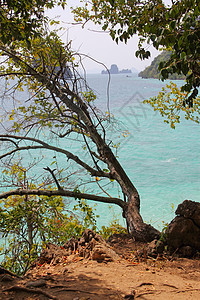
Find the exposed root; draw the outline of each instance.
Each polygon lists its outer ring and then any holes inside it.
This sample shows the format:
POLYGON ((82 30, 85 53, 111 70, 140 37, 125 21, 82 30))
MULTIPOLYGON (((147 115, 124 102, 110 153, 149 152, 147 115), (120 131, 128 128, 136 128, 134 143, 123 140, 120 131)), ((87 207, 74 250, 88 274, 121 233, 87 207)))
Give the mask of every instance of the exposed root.
POLYGON ((195 289, 197 288, 193 289, 189 289, 176 291, 176 293, 182 293, 194 291, 200 291, 200 289, 195 289))
POLYGON ((12 276, 18 277, 19 278, 23 278, 10 271, 0 266, 0 274, 8 274, 12 276))
MULTIPOLYGON (((158 292, 156 291, 149 291, 141 293, 137 295, 136 294, 136 298, 139 298, 145 295, 154 294, 158 292)), ((158 295, 160 293, 159 291, 158 295)))
POLYGON ((42 294, 49 298, 50 299, 58 300, 56 299, 58 298, 40 289, 36 289, 28 288, 21 286, 16 285, 14 286, 13 286, 9 288, 3 290, 3 292, 8 292, 13 291, 20 292, 24 292, 36 294, 42 294))

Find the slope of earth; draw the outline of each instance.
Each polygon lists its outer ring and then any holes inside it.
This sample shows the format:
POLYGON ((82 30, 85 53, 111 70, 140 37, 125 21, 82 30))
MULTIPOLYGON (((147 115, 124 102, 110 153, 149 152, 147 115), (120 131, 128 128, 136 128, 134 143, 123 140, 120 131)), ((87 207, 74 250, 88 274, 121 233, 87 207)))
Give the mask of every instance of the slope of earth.
POLYGON ((124 236, 112 241, 111 248, 116 251, 119 256, 113 261, 108 261, 98 262, 88 257, 87 259, 80 256, 79 252, 69 255, 59 256, 59 254, 50 261, 42 264, 37 263, 23 278, 19 278, 0 269, 0 299, 19 300, 25 299, 29 300, 34 299, 42 300, 49 299, 65 300, 108 299, 171 299, 200 299, 200 260, 196 260, 176 258, 168 259, 164 257, 154 259, 136 254, 144 250, 147 245, 140 243, 136 243, 130 238, 124 236))

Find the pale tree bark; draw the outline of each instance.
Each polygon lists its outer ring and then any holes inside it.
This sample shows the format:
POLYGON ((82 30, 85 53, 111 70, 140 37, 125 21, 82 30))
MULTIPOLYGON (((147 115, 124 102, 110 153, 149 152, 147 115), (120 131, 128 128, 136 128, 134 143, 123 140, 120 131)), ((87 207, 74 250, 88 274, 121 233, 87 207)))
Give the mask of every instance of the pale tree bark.
MULTIPOLYGON (((14 195, 58 195, 70 197, 81 198, 107 203, 112 203, 121 207, 123 211, 123 216, 126 220, 131 235, 137 240, 149 241, 159 237, 159 231, 149 225, 144 223, 140 213, 140 199, 138 191, 127 175, 125 171, 112 151, 105 138, 105 129, 100 121, 101 133, 97 128, 97 126, 94 122, 90 112, 91 108, 88 104, 80 95, 77 91, 63 80, 66 84, 62 84, 57 80, 44 72, 39 72, 35 66, 28 63, 16 52, 3 46, 0 46, 2 53, 13 60, 13 64, 18 66, 22 64, 23 68, 24 76, 32 77, 48 91, 52 97, 52 100, 60 112, 62 119, 64 115, 60 105, 63 105, 71 112, 77 116, 77 123, 79 127, 79 134, 83 133, 84 139, 90 139, 96 147, 95 153, 88 147, 95 165, 93 168, 77 156, 65 149, 50 145, 41 140, 27 136, 22 136, 14 134, 8 134, 0 135, 0 140, 9 142, 13 145, 13 149, 1 155, 0 159, 13 155, 15 152, 38 149, 47 149, 61 153, 81 167, 90 172, 91 176, 95 176, 113 179, 118 182, 125 197, 126 201, 116 198, 103 197, 91 194, 82 193, 78 193, 61 188, 56 184, 58 188, 56 191, 42 190, 41 189, 35 190, 18 189, 0 194, 0 199, 14 195), (95 157, 108 166, 109 174, 103 171, 96 162, 95 157), (22 146, 19 145, 21 141, 25 141, 30 145, 22 146)), ((74 83, 76 82, 76 77, 74 83)))

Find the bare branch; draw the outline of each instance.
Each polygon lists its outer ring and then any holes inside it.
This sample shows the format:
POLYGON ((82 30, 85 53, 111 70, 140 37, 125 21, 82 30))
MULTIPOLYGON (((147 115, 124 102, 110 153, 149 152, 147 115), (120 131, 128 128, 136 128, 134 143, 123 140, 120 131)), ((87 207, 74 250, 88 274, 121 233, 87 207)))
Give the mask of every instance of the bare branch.
POLYGON ((71 159, 88 171, 90 172, 92 176, 96 176, 109 178, 112 179, 112 177, 110 173, 106 173, 100 170, 96 170, 91 167, 83 161, 77 156, 70 152, 66 150, 65 149, 50 145, 38 139, 26 136, 5 135, 0 135, 0 140, 7 138, 11 139, 15 139, 23 141, 24 140, 31 141, 39 144, 42 146, 28 146, 20 147, 2 155, 0 158, 3 158, 7 156, 12 154, 17 151, 24 150, 39 149, 43 148, 55 151, 56 152, 61 153, 67 156, 68 159, 71 159))
POLYGON ((60 185, 54 173, 55 170, 52 170, 48 167, 44 168, 45 171, 46 169, 49 173, 50 171, 50 173, 52 176, 57 186, 58 190, 63 190, 63 189, 60 185))
POLYGON ((12 196, 18 195, 19 196, 29 195, 42 196, 47 196, 49 197, 56 196, 71 197, 77 199, 84 199, 91 200, 103 203, 115 204, 119 206, 123 209, 125 208, 126 204, 122 199, 116 198, 104 197, 92 194, 83 193, 75 191, 64 190, 45 190, 35 189, 31 190, 23 189, 15 189, 17 190, 13 190, 6 192, 0 194, 0 199, 4 199, 9 197, 12 196))
POLYGON ((84 134, 82 129, 81 128, 81 132, 86 145, 88 150, 95 165, 98 171, 102 171, 101 170, 96 161, 97 160, 95 160, 89 145, 86 139, 85 134, 84 134))

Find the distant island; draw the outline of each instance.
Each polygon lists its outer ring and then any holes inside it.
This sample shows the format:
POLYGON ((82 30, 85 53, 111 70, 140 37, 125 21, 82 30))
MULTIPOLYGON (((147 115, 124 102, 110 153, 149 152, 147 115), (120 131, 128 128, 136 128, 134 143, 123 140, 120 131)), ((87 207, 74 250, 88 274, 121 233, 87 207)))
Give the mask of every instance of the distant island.
POLYGON ((109 74, 107 73, 114 74, 129 74, 133 72, 129 69, 125 69, 119 70, 117 65, 116 64, 112 64, 110 69, 108 70, 110 71, 106 70, 102 70, 101 74, 109 74))
MULTIPOLYGON (((139 77, 146 78, 154 78, 158 79, 160 74, 158 70, 158 66, 161 61, 165 61, 169 59, 171 55, 171 52, 169 51, 164 51, 154 59, 149 67, 145 68, 145 70, 141 71, 138 75, 139 77)), ((173 74, 169 76, 169 79, 174 80, 180 80, 185 79, 185 76, 182 74, 173 74)))

